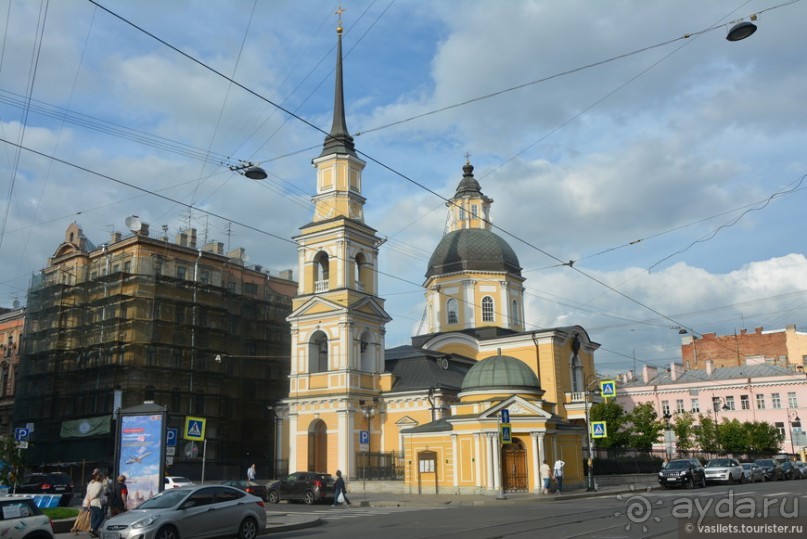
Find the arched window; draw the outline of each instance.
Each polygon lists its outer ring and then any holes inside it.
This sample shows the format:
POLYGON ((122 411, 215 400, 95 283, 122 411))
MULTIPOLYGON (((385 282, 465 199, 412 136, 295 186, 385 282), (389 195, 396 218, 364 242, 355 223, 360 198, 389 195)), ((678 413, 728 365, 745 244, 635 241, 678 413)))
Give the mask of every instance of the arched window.
POLYGON ((512 304, 511 318, 513 326, 514 325, 519 325, 519 314, 518 301, 513 299, 512 304))
POLYGON ((314 270, 315 292, 327 291, 329 288, 329 258, 327 253, 321 251, 315 256, 314 260, 315 266, 314 270))
POLYGON ((365 331, 362 335, 360 341, 360 370, 366 372, 374 372, 374 353, 375 351, 371 345, 371 340, 369 332, 365 331))
POLYGON ((494 304, 493 299, 489 296, 485 296, 482 300, 482 318, 483 322, 494 322, 494 304))
POLYGON ((309 344, 309 373, 313 373, 324 372, 328 370, 328 341, 325 333, 318 331, 313 335, 309 344))
POLYGON ((355 268, 354 281, 356 290, 361 291, 369 290, 368 284, 368 265, 365 257, 363 253, 357 253, 355 260, 355 268))
POLYGON ((447 313, 447 320, 448 324, 454 324, 458 323, 458 303, 456 299, 452 298, 447 301, 446 307, 447 313))

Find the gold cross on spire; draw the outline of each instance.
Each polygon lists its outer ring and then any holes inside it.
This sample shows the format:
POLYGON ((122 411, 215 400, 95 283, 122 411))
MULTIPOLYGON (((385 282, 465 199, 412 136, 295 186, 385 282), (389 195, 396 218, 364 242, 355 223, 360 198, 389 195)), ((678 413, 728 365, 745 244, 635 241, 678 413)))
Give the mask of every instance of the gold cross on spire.
POLYGON ((467 165, 468 164, 470 164, 470 153, 466 152, 465 155, 467 165))
POLYGON ((342 14, 347 10, 341 6, 341 3, 338 8, 335 12, 335 13, 338 17, 338 25, 337 30, 340 34, 342 31, 342 14))

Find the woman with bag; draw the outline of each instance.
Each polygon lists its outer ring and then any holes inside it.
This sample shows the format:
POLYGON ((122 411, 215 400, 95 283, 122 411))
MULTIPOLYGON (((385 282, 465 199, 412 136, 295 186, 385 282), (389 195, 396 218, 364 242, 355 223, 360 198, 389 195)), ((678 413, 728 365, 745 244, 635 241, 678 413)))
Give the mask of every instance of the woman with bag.
POLYGON ((88 533, 93 537, 99 537, 97 531, 103 522, 104 516, 102 511, 103 503, 103 488, 104 490, 103 474, 99 473, 95 473, 91 481, 87 487, 87 493, 84 502, 84 506, 91 512, 91 527, 88 533))
POLYGON ((70 530, 73 535, 78 535, 79 532, 88 532, 91 528, 91 520, 90 511, 86 507, 86 503, 83 503, 79 514, 76 518, 74 524, 70 530))
POLYGON ((339 504, 346 503, 349 508, 352 504, 346 495, 346 487, 344 479, 343 479, 341 470, 337 470, 336 473, 337 478, 334 484, 334 501, 331 507, 335 507, 339 504))

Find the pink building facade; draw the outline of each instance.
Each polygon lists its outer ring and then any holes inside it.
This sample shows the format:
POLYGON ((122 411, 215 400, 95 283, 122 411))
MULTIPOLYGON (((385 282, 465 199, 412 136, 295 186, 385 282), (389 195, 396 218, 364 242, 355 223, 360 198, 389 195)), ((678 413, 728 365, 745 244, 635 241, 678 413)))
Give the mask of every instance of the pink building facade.
MULTIPOLYGON (((629 411, 639 404, 651 402, 661 418, 667 413, 674 418, 676 413, 691 412, 711 417, 719 422, 736 419, 741 422, 762 421, 776 426, 785 438, 780 451, 799 454, 807 445, 807 438, 801 424, 807 420, 807 375, 801 370, 789 367, 762 364, 727 367, 713 367, 712 362, 707 362, 704 369, 684 371, 682 364, 673 363, 669 369, 662 371, 648 365, 636 376, 632 372, 620 377, 616 401, 629 411)), ((665 445, 659 441, 659 449, 665 445)))

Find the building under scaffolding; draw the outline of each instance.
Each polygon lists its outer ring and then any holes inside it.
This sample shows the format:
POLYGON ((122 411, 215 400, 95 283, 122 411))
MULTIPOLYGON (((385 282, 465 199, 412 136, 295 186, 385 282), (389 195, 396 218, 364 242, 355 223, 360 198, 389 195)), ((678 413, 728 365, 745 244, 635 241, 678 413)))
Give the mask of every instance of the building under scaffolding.
MULTIPOLYGON (((274 474, 274 403, 288 392, 290 333, 286 320, 296 288, 289 270, 276 277, 256 266, 245 267, 243 248, 224 254, 221 242, 197 247, 194 228, 180 233, 175 240, 149 237, 148 225, 136 221, 135 234, 125 237, 116 232, 106 246, 94 247, 75 223, 68 227, 64 241, 31 285, 27 305, 23 351, 13 415, 14 426, 34 426, 23 457, 30 467, 82 461, 106 468, 113 463, 115 411, 151 401, 168 407, 169 426, 182 431, 186 415, 206 418, 207 465, 209 479, 242 474, 248 465, 256 462, 263 478, 274 474)), ((202 452, 181 439, 168 458, 171 472, 197 476, 202 452)))

